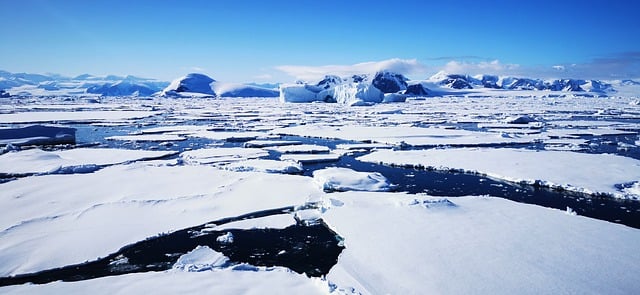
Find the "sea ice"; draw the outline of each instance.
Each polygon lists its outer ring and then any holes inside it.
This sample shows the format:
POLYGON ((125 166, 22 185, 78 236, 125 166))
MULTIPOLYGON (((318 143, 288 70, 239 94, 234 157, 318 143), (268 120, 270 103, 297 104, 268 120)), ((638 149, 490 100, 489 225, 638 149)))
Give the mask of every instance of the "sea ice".
POLYGON ((523 149, 510 149, 464 148, 462 149, 443 149, 400 151, 382 150, 357 158, 362 161, 404 166, 431 168, 442 170, 460 170, 487 175, 487 176, 514 182, 536 183, 551 187, 560 188, 591 194, 609 194, 617 197, 639 199, 640 195, 630 194, 620 190, 615 186, 640 180, 640 160, 608 154, 591 154, 562 151, 539 151, 523 149))
POLYGON ((206 149, 200 149, 182 152, 180 156, 184 163, 192 165, 213 164, 226 163, 265 157, 269 156, 268 152, 261 149, 249 148, 208 148, 206 149))
POLYGON ((310 177, 260 173, 238 173, 207 166, 151 166, 141 162, 128 165, 111 166, 90 174, 33 176, 0 184, 0 208, 4 208, 0 220, 0 276, 6 276, 40 271, 96 259, 115 252, 122 247, 162 233, 206 223, 215 220, 264 210, 305 204, 310 196, 318 196, 322 194, 310 177))
POLYGON ((193 250, 179 257, 177 261, 173 266, 173 269, 177 269, 188 272, 198 272, 210 270, 223 267, 229 262, 229 259, 223 254, 212 249, 207 246, 198 246, 193 250))
POLYGON ((146 142, 153 142, 176 141, 183 141, 187 138, 180 136, 176 135, 162 134, 142 134, 140 135, 132 135, 112 136, 104 138, 108 140, 131 141, 146 142))
POLYGON ((313 174, 314 181, 326 192, 341 191, 348 191, 352 190, 359 191, 390 191, 393 187, 383 175, 377 172, 359 172, 346 168, 332 167, 314 171, 313 174))
POLYGON ((267 147, 266 149, 275 151, 280 153, 287 154, 294 154, 307 153, 311 154, 320 153, 327 153, 331 150, 328 147, 324 146, 309 144, 302 144, 300 145, 292 145, 272 147, 267 147))
POLYGON ((317 125, 310 124, 300 126, 276 129, 271 132, 275 134, 281 134, 325 138, 331 138, 360 141, 371 141, 386 144, 398 145, 425 146, 423 147, 450 145, 451 146, 468 146, 499 145, 520 143, 521 144, 534 142, 538 138, 529 136, 520 136, 504 137, 499 134, 487 132, 481 132, 462 130, 456 130, 440 128, 428 128, 397 126, 385 126, 381 127, 361 126, 345 126, 335 127, 316 124, 317 125))
POLYGON ((640 254, 637 250, 640 240, 640 231, 621 225, 578 216, 567 215, 563 210, 550 210, 539 206, 523 204, 499 198, 483 197, 458 197, 449 199, 455 206, 422 206, 423 201, 442 200, 433 197, 395 193, 347 192, 331 194, 327 204, 331 204, 322 216, 323 220, 344 239, 345 249, 326 278, 343 289, 353 288, 361 294, 549 294, 572 293, 618 294, 633 293, 640 288, 640 282, 635 275, 640 269, 640 254))
POLYGON ((74 128, 55 126, 33 125, 19 128, 0 128, 0 146, 9 144, 18 146, 25 145, 44 145, 67 144, 76 144, 76 136, 75 138, 76 129, 74 128))
POLYGON ((334 162, 340 159, 341 155, 332 153, 327 154, 284 154, 280 156, 280 160, 285 161, 292 161, 297 162, 304 165, 305 164, 319 163, 328 162, 334 162))
POLYGON ((101 166, 110 165, 134 161, 155 159, 169 156, 176 153, 172 151, 153 151, 137 150, 94 148, 77 148, 79 149, 49 151, 45 151, 38 149, 32 149, 20 151, 15 151, 0 155, 0 173, 7 174, 21 174, 52 173, 64 171, 73 172, 74 169, 78 169, 83 170, 83 167, 93 167, 92 171, 101 166))
POLYGON ((0 123, 22 123, 55 122, 110 122, 124 120, 137 119, 149 117, 162 113, 157 111, 92 111, 70 112, 62 111, 58 112, 52 111, 40 111, 38 112, 26 112, 18 113, 0 114, 0 123))
POLYGON ((241 172, 250 171, 256 172, 275 173, 281 173, 292 174, 301 173, 303 169, 302 165, 296 162, 292 161, 282 161, 263 159, 251 159, 247 160, 230 163, 229 165, 224 166, 225 169, 235 171, 241 172))

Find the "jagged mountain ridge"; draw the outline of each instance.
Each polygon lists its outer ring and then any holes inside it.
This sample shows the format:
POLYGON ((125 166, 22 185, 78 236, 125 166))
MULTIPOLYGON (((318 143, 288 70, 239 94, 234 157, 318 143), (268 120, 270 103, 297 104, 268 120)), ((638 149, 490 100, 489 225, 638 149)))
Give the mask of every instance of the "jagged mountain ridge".
MULTIPOLYGON (((193 73, 177 79, 172 83, 128 75, 124 76, 109 75, 102 77, 86 74, 70 77, 53 74, 12 73, 0 70, 0 88, 4 97, 11 95, 23 96, 60 95, 141 96, 160 95, 178 97, 188 96, 253 97, 278 97, 282 91, 274 88, 280 84, 261 85, 255 84, 231 84, 221 83, 205 75, 193 73), (185 78, 193 79, 199 77, 190 83, 183 83, 185 78)), ((344 77, 329 74, 317 83, 304 83, 304 91, 313 92, 314 99, 331 102, 336 100, 335 89, 347 90, 348 86, 340 86, 358 84, 367 85, 367 91, 375 89, 379 90, 383 96, 393 93, 408 96, 421 96, 440 95, 450 88, 453 94, 459 90, 477 91, 481 89, 494 90, 521 90, 544 91, 584 92, 599 96, 605 96, 617 92, 617 87, 637 87, 640 83, 630 79, 608 82, 597 80, 565 79, 546 80, 529 78, 489 75, 477 75, 451 74, 440 72, 425 80, 411 80, 400 74, 389 71, 380 71, 373 74, 361 74, 344 77)), ((394 101, 403 98, 395 96, 394 101)), ((355 88, 351 92, 359 92, 355 88)))
POLYGON ((493 75, 479 75, 475 76, 455 74, 448 74, 441 72, 428 79, 433 82, 441 86, 453 89, 468 89, 485 88, 511 90, 540 90, 574 92, 594 92, 603 94, 616 92, 612 84, 598 80, 564 79, 547 80, 515 77, 501 77, 493 75))

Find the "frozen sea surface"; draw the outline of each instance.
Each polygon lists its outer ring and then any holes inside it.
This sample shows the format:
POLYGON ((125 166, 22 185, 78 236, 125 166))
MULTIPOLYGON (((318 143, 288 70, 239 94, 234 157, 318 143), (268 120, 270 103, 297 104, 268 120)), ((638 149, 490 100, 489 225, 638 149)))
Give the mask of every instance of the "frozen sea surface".
POLYGON ((263 289, 310 293, 468 293, 474 291, 502 294, 523 293, 519 286, 531 284, 530 293, 594 293, 625 294, 640 288, 632 274, 639 272, 640 258, 635 250, 640 243, 640 207, 638 199, 640 148, 640 111, 633 98, 535 97, 447 97, 353 108, 340 104, 281 104, 275 99, 106 99, 96 104, 58 98, 30 99, 28 108, 18 100, 2 100, 1 128, 20 128, 35 124, 53 124, 76 128, 76 145, 1 146, 0 202, 6 213, 0 219, 0 292, 5 293, 87 292, 94 289, 106 294, 127 290, 143 291, 153 285, 168 293, 192 290, 197 286, 205 290, 254 292, 263 289), (331 244, 343 250, 337 260, 316 250, 331 244), (243 236, 258 235, 271 246, 243 242, 243 236), (156 250, 126 251, 153 244, 156 250), (300 256, 309 262, 308 266, 297 265, 300 256), (91 265, 103 265, 102 270, 91 272, 91 265), (47 283, 40 285, 14 285, 26 282, 47 283))

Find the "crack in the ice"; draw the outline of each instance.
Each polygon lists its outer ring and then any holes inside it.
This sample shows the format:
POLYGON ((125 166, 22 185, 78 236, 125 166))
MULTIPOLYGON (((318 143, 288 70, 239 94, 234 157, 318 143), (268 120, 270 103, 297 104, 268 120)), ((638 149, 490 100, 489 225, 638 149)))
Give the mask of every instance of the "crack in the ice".
POLYGON ((291 206, 254 212, 232 217, 224 218, 197 226, 149 238, 122 248, 115 253, 94 261, 26 274, 21 274, 9 277, 0 278, 0 286, 4 286, 28 283, 42 284, 59 280, 66 281, 74 281, 140 272, 169 270, 180 256, 200 246, 207 246, 221 252, 231 260, 232 266, 245 264, 270 267, 277 266, 287 267, 293 271, 316 277, 323 277, 335 264, 343 248, 342 239, 321 220, 310 224, 301 222, 283 229, 275 229, 271 228, 246 230, 230 229, 219 231, 211 230, 212 226, 238 221, 282 214, 290 214, 300 210, 319 209, 320 203, 307 203, 301 206, 291 206), (219 239, 224 235, 231 235, 234 239, 219 239))

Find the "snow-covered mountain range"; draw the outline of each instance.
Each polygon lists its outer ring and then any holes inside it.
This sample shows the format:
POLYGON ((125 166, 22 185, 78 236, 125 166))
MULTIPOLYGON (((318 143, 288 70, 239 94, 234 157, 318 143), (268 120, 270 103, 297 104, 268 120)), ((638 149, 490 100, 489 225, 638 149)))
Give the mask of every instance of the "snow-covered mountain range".
POLYGON ((275 88, 268 88, 255 84, 235 84, 219 82, 203 74, 192 73, 169 82, 132 76, 120 76, 110 75, 101 77, 85 74, 74 77, 69 77, 53 74, 49 75, 20 73, 12 73, 5 71, 0 71, 0 97, 19 96, 27 97, 32 96, 135 96, 146 97, 151 96, 186 97, 278 97, 279 91, 275 88))
POLYGON ((473 76, 440 72, 424 80, 411 80, 401 74, 383 70, 375 73, 355 75, 344 77, 329 75, 317 83, 299 82, 292 84, 272 84, 268 85, 223 83, 203 74, 191 73, 170 82, 132 76, 118 76, 110 75, 102 77, 85 74, 74 77, 67 77, 55 74, 39 74, 0 72, 0 97, 19 96, 153 96, 176 97, 277 97, 286 102, 337 102, 357 105, 374 103, 403 101, 408 97, 418 97, 452 95, 460 95, 477 92, 510 91, 534 91, 540 93, 560 92, 584 96, 603 96, 620 95, 620 89, 634 89, 630 93, 636 95, 640 89, 640 82, 632 80, 602 81, 598 80, 560 79, 549 80, 521 77, 486 75, 473 76))

